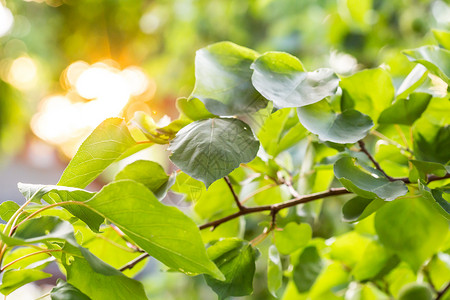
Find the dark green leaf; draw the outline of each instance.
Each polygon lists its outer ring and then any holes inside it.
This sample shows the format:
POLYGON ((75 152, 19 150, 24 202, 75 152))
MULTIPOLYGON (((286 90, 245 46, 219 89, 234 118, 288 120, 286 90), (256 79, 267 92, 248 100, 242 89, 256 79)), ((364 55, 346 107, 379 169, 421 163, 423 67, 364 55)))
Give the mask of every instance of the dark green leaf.
POLYGON ((177 109, 181 112, 180 113, 191 120, 195 121, 205 119, 217 117, 213 114, 212 114, 207 110, 205 106, 199 99, 195 98, 188 99, 184 98, 178 98, 176 104, 177 109))
POLYGON ((128 179, 136 181, 144 185, 155 194, 168 182, 169 176, 165 172, 162 166, 155 162, 146 160, 138 160, 124 167, 120 172, 116 174, 114 181, 125 179, 128 179))
POLYGON ((254 159, 259 148, 259 143, 255 138, 249 126, 240 120, 229 118, 217 119, 212 119, 197 121, 192 123, 180 130, 176 137, 170 144, 169 150, 172 150, 171 161, 184 172, 192 177, 205 183, 206 187, 210 186, 213 182, 227 175, 241 164, 248 162, 254 159))
POLYGON ((220 240, 212 246, 208 248, 208 255, 218 267, 225 277, 225 281, 220 281, 209 276, 210 275, 205 275, 205 279, 207 283, 218 295, 221 300, 231 296, 239 296, 250 295, 253 291, 253 279, 255 271, 255 266, 256 252, 251 245, 246 242, 236 238, 228 238, 220 240))
POLYGON ((342 209, 343 216, 343 220, 347 222, 354 222, 359 221, 369 216, 381 207, 385 202, 381 199, 378 198, 374 199, 369 199, 358 196, 356 196, 345 203, 342 209))
POLYGON ((42 279, 51 277, 53 275, 38 270, 32 269, 28 269, 16 270, 12 269, 4 272, 2 279, 2 283, 0 287, 0 292, 5 295, 8 295, 15 290, 24 285, 31 282, 42 279))
POLYGON ((184 273, 192 274, 207 273, 219 279, 223 278, 219 270, 208 258, 197 227, 193 221, 176 208, 162 205, 144 185, 130 180, 124 180, 111 183, 105 187, 86 203, 90 207, 120 228, 129 237, 148 253, 168 266, 184 273))
POLYGON ((357 165, 356 159, 349 157, 343 157, 336 162, 334 166, 334 171, 335 175, 344 186, 350 191, 364 198, 371 199, 378 197, 387 201, 391 201, 406 194, 408 190, 405 184, 401 181, 389 181, 386 177, 381 177, 375 172, 371 173, 357 165))
POLYGON ((299 224, 292 222, 281 229, 277 229, 274 233, 273 241, 277 248, 280 253, 286 255, 290 254, 299 249, 306 246, 309 242, 312 236, 312 230, 309 224, 305 223, 299 224))
POLYGON ((282 280, 283 274, 280 256, 277 249, 273 244, 269 248, 268 254, 267 281, 268 289, 273 296, 277 298, 276 293, 280 288, 282 284, 282 280))
POLYGON ((433 298, 432 292, 429 287, 429 286, 425 284, 415 283, 411 283, 409 284, 404 286, 400 291, 398 299, 401 300, 432 300, 433 298))
POLYGON ((371 117, 372 120, 377 120, 380 113, 389 106, 394 98, 394 88, 388 72, 380 68, 361 71, 341 80, 340 85, 343 90, 343 98, 341 101, 342 111, 352 108, 371 117))
POLYGON ((197 51, 195 61, 195 71, 196 83, 190 98, 197 98, 204 103, 208 111, 215 115, 224 116, 230 116, 255 112, 267 106, 267 100, 256 91, 251 82, 251 77, 252 73, 250 66, 259 54, 247 48, 239 46, 230 42, 221 42, 206 47, 197 51))
POLYGON ((427 181, 427 175, 432 174, 433 174, 440 177, 447 175, 447 171, 444 165, 438 163, 430 162, 415 160, 410 160, 414 167, 413 171, 417 171, 415 172, 411 171, 409 178, 411 182, 416 182, 419 178, 424 181, 427 181))
POLYGON ((436 121, 421 118, 414 124, 413 129, 414 151, 417 159, 420 160, 446 164, 450 159, 450 151, 443 151, 443 149, 450 149, 450 126, 446 125, 442 126, 434 123, 436 121))
POLYGON ((437 46, 433 46, 424 46, 416 49, 404 50, 403 53, 407 56, 410 61, 419 63, 423 65, 432 73, 441 78, 448 84, 450 83, 450 51, 444 49, 437 46))
POLYGON ((90 300, 90 298, 84 294, 82 292, 72 285, 66 282, 61 279, 58 279, 57 284, 58 285, 51 290, 51 295, 50 295, 52 300, 90 300))
POLYGON ((136 145, 127 128, 124 120, 119 118, 110 118, 101 123, 81 145, 76 154, 67 167, 57 185, 71 187, 84 188, 98 176, 107 167, 112 163, 131 147, 136 145))
POLYGON ((373 125, 373 123, 369 116, 363 114, 358 111, 351 109, 346 110, 341 113, 334 112, 328 102, 325 99, 310 105, 298 108, 297 110, 300 123, 307 129, 313 133, 318 135, 320 140, 343 144, 350 143, 354 143, 365 137, 373 125))
POLYGON ((253 70, 252 81, 254 87, 267 99, 273 101, 276 108, 299 107, 315 103, 326 97, 334 94, 338 86, 339 80, 331 69, 321 69, 311 72, 306 72, 298 59, 286 53, 276 52, 268 52, 256 59, 251 66, 253 70))
POLYGON ((20 207, 18 204, 13 201, 5 201, 0 204, 0 217, 3 221, 8 222, 9 220, 20 207))
POLYGON ((450 203, 446 200, 442 196, 444 192, 440 189, 436 189, 430 190, 423 181, 419 181, 418 185, 419 189, 423 196, 429 203, 433 207, 443 216, 448 220, 450 220, 450 203))
POLYGON ((293 273, 293 279, 298 291, 301 293, 309 291, 315 282, 324 267, 324 263, 321 258, 315 246, 310 246, 305 248, 298 259, 298 263, 294 266, 293 273))
POLYGON ((381 113, 377 123, 384 124, 396 124, 411 125, 420 117, 427 107, 430 101, 432 96, 428 94, 422 93, 414 93, 409 95, 408 99, 402 99, 398 100, 391 106, 386 109, 381 113))
POLYGON ((439 247, 444 241, 448 231, 448 222, 441 216, 422 198, 416 198, 415 197, 398 199, 386 204, 375 214, 375 228, 380 240, 382 244, 395 253, 403 260, 409 264, 416 272, 419 269, 423 262, 429 258, 438 251, 439 247))

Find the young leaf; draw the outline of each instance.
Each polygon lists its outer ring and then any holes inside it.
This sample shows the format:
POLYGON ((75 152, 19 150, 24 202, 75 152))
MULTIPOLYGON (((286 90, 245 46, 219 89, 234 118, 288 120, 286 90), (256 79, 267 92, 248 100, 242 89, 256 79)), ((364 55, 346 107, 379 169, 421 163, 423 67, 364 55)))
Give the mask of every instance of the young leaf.
POLYGON ((338 180, 350 191, 364 198, 371 199, 378 197, 387 201, 391 201, 401 196, 405 195, 408 191, 408 189, 402 181, 389 181, 386 177, 381 177, 377 174, 368 172, 357 165, 356 164, 356 160, 350 157, 343 157, 337 161, 334 166, 334 173, 338 180))
POLYGON ((269 291, 276 298, 276 293, 280 288, 282 284, 283 272, 281 263, 280 256, 277 249, 274 245, 270 245, 268 253, 267 274, 267 283, 269 291))
POLYGON ((228 238, 220 240, 207 249, 208 254, 211 260, 213 260, 225 277, 225 281, 220 281, 208 275, 205 275, 205 279, 207 283, 216 293, 221 300, 231 296, 241 296, 250 295, 253 291, 253 279, 255 271, 255 266, 256 252, 251 245, 246 242, 236 238, 228 238))
POLYGON ((306 246, 310 240, 312 236, 312 230, 309 224, 305 223, 299 224, 292 222, 286 225, 282 230, 275 230, 273 238, 274 243, 280 253, 286 255, 290 254, 299 249, 306 246))
POLYGON ((378 122, 380 124, 396 124, 411 125, 420 117, 427 107, 432 97, 431 95, 423 93, 414 93, 409 95, 408 99, 401 99, 397 100, 394 104, 383 111, 380 115, 378 122))
POLYGON ((450 84, 450 51, 439 47, 429 45, 431 46, 424 46, 416 49, 404 50, 403 53, 407 56, 410 61, 419 63, 423 65, 432 73, 444 80, 448 84, 450 84))
POLYGON ((373 123, 369 116, 363 114, 358 111, 351 109, 346 110, 341 113, 334 112, 328 102, 324 99, 314 104, 298 108, 297 110, 300 123, 307 129, 313 133, 318 135, 319 139, 341 144, 354 143, 366 136, 369 131, 373 126, 373 123))
POLYGON ((450 33, 449 31, 434 29, 432 31, 435 38, 442 46, 448 50, 450 50, 450 33))
POLYGON ((149 190, 142 184, 129 180, 122 180, 107 185, 90 200, 86 204, 118 227, 143 249, 151 255, 168 266, 185 273, 192 274, 206 273, 220 280, 224 277, 217 268, 208 258, 198 229, 194 222, 175 207, 169 207, 161 204, 149 190))
POLYGON ((372 120, 377 120, 380 113, 386 108, 391 105, 395 93, 392 81, 387 71, 380 68, 361 71, 349 77, 343 78, 340 83, 340 85, 343 90, 343 98, 341 101, 342 111, 352 108, 371 117, 372 120))
POLYGON ((241 164, 248 162, 254 159, 259 148, 259 143, 255 138, 249 126, 240 120, 229 118, 216 118, 193 122, 179 131, 175 139, 171 141, 169 149, 173 152, 170 158, 172 162, 184 172, 192 177, 201 181, 208 187, 215 181, 227 175, 241 164))
POLYGON ((2 282, 0 288, 0 292, 5 295, 9 295, 11 293, 15 290, 28 283, 38 280, 51 277, 53 275, 38 270, 32 269, 28 269, 16 270, 12 269, 6 271, 3 273, 2 282))
POLYGON ((195 87, 189 99, 197 98, 204 103, 208 111, 213 114, 221 116, 230 116, 255 112, 267 106, 267 100, 256 91, 251 82, 251 77, 252 73, 250 66, 259 54, 247 48, 239 46, 230 42, 221 42, 206 47, 197 51, 195 61, 195 74, 196 80, 195 87))
POLYGON ((182 116, 184 116, 194 121, 211 118, 218 117, 208 111, 205 106, 199 99, 195 98, 188 99, 184 98, 178 98, 176 102, 176 106, 182 116))
POLYGON ((8 222, 9 220, 20 207, 18 204, 13 201, 5 201, 0 204, 0 217, 3 221, 8 222))
POLYGON ((131 147, 136 144, 127 128, 124 120, 119 118, 110 118, 101 123, 81 145, 76 154, 67 167, 57 185, 71 187, 84 188, 98 176, 107 167, 131 147))
POLYGON ((338 86, 339 80, 331 69, 321 69, 311 72, 306 72, 301 63, 297 58, 286 53, 278 52, 269 52, 257 58, 251 66, 253 70, 252 81, 254 87, 267 99, 273 101, 276 108, 299 107, 315 103, 326 97, 334 94, 338 86))
POLYGON ((375 216, 375 228, 382 244, 395 253, 403 260, 409 264, 416 272, 419 269, 423 262, 436 253, 440 246, 444 241, 448 231, 448 222, 433 209, 429 205, 423 198, 403 198, 388 203, 381 208, 375 216))
POLYGON ((343 220, 347 222, 356 222, 364 219, 369 216, 377 210, 386 202, 379 198, 373 199, 369 199, 357 196, 346 202, 342 208, 343 220))
POLYGON ((155 162, 146 160, 139 160, 125 166, 119 173, 117 173, 114 180, 116 181, 124 179, 128 179, 136 181, 144 185, 155 194, 168 182, 169 176, 165 172, 162 166, 155 162))
POLYGON ((293 279, 298 291, 301 293, 309 291, 315 282, 324 267, 324 263, 321 258, 315 246, 309 246, 303 250, 299 257, 298 262, 294 267, 293 272, 293 279))
POLYGON ((58 285, 51 290, 51 295, 50 295, 52 300, 90 300, 90 298, 84 294, 78 289, 74 286, 68 283, 61 279, 58 279, 57 284, 58 285))

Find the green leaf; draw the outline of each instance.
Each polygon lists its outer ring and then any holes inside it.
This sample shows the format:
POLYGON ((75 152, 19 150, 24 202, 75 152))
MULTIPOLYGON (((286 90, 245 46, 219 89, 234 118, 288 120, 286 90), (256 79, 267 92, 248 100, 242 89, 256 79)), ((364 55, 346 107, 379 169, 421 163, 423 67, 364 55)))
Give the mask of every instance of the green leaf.
POLYGON ((215 115, 210 113, 206 108, 204 104, 199 99, 195 98, 188 99, 184 98, 178 98, 176 102, 176 108, 180 111, 181 115, 186 117, 194 121, 216 117, 215 115))
POLYGON ((225 281, 220 281, 209 276, 210 275, 205 275, 206 282, 214 291, 218 295, 221 300, 231 296, 241 296, 250 295, 253 291, 252 283, 255 272, 255 268, 256 252, 251 245, 244 241, 236 238, 226 238, 219 241, 208 248, 208 255, 218 267, 225 277, 225 281))
POLYGON ((306 223, 298 224, 294 222, 289 222, 284 228, 275 230, 273 238, 274 243, 280 253, 286 255, 290 254, 303 247, 307 245, 311 239, 312 235, 312 230, 309 224, 306 223))
POLYGON ((396 93, 396 97, 399 98, 405 98, 411 93, 419 87, 428 77, 428 71, 423 65, 417 64, 403 81, 399 87, 396 93))
POLYGON ((411 125, 420 117, 427 107, 432 97, 431 95, 423 93, 414 93, 409 95, 408 99, 401 99, 397 100, 394 104, 383 111, 380 115, 378 122, 380 124, 396 124, 411 125))
POLYGON ((428 161, 445 164, 450 160, 450 151, 443 151, 443 149, 450 149, 450 125, 446 125, 442 126, 434 123, 424 118, 420 118, 414 125, 413 128, 414 152, 418 160, 428 161))
POLYGON ((0 204, 0 217, 3 221, 8 222, 9 220, 20 207, 18 204, 13 201, 5 201, 0 204))
POLYGON ((193 275, 201 273, 207 273, 219 279, 223 278, 222 274, 208 258, 198 229, 194 222, 175 207, 169 207, 161 204, 149 190, 142 184, 129 180, 122 180, 107 185, 90 200, 86 204, 118 227, 139 246, 151 255, 168 266, 182 272, 193 275))
POLYGON ((376 211, 382 206, 386 203, 381 199, 378 198, 374 199, 369 199, 358 196, 356 196, 345 203, 342 209, 343 217, 344 222, 356 222, 364 219, 369 216, 376 211))
POLYGON ((129 164, 122 169, 119 173, 117 173, 114 180, 116 181, 124 179, 128 179, 136 181, 144 185, 156 195, 161 188, 168 182, 169 176, 165 172, 162 166, 155 162, 146 160, 139 160, 129 164))
POLYGON ((338 180, 350 191, 364 198, 371 199, 378 197, 387 201, 391 201, 401 196, 405 195, 408 191, 408 189, 402 181, 390 181, 386 178, 374 172, 369 173, 367 170, 363 169, 357 164, 356 159, 349 157, 343 157, 337 161, 334 166, 334 173, 338 180))
POLYGON ((66 250, 67 243, 63 249, 69 252, 75 252, 71 259, 63 256, 62 261, 67 273, 67 282, 74 286, 91 299, 147 299, 142 283, 127 277, 117 270, 102 261, 89 252, 88 250, 81 247, 78 248, 70 247, 66 250))
POLYGON ((424 46, 416 49, 404 50, 403 53, 407 56, 410 61, 419 63, 423 65, 432 73, 444 80, 448 84, 450 84, 450 51, 441 48, 437 46, 433 46, 424 46))
POLYGON ((380 240, 382 244, 396 253, 400 258, 406 262, 416 271, 419 269, 423 262, 429 258, 438 251, 439 247, 444 241, 448 231, 448 222, 433 209, 428 204, 423 198, 412 198, 398 199, 385 205, 379 210, 375 216, 375 228, 380 240))
POLYGON ((239 46, 230 42, 220 42, 201 49, 197 51, 195 61, 195 74, 196 80, 195 87, 189 99, 197 98, 204 103, 208 111, 215 115, 224 116, 231 116, 255 112, 267 106, 267 100, 256 91, 251 82, 252 71, 250 67, 254 60, 258 57, 258 53, 244 47, 239 46))
MULTIPOLYGON (((49 185, 40 185, 19 183, 18 186, 20 192, 28 199, 29 195, 33 195, 33 202, 39 202, 43 197, 47 203, 52 204, 60 202, 75 201, 84 202, 92 197, 95 194, 81 189, 61 186, 49 185)), ((88 208, 78 205, 62 205, 62 207, 87 224, 93 231, 97 232, 99 231, 99 227, 105 219, 88 208)))
POLYGON ((366 248, 370 241, 368 238, 362 235, 355 231, 351 231, 344 234, 337 236, 334 241, 330 248, 330 258, 335 261, 339 261, 343 263, 348 267, 353 268, 360 260, 364 259, 363 254, 364 249, 366 248))
POLYGON ((324 267, 324 263, 321 258, 315 246, 310 246, 305 248, 299 257, 298 262, 294 267, 293 272, 293 279, 298 291, 301 293, 309 291, 314 284, 319 275, 324 267))
POLYGON ((380 113, 389 106, 394 98, 394 88, 388 72, 380 68, 370 69, 358 72, 351 76, 350 77, 342 78, 340 85, 343 90, 343 98, 341 101, 342 111, 352 108, 371 117, 372 120, 377 120, 380 113))
POLYGON ((314 104, 298 108, 297 110, 300 123, 307 129, 313 133, 318 135, 320 140, 343 144, 350 143, 354 143, 366 136, 369 131, 373 126, 373 122, 368 116, 363 114, 358 111, 351 109, 346 110, 340 114, 333 111, 329 103, 325 99, 314 104))
POLYGON ((401 300, 431 300, 433 299, 433 295, 428 285, 419 283, 412 283, 405 285, 400 291, 398 299, 401 300))
POLYGON ((179 131, 175 139, 171 141, 169 149, 172 153, 170 158, 172 162, 184 172, 192 177, 201 181, 208 187, 215 181, 227 175, 241 164, 248 162, 254 159, 259 148, 259 143, 255 138, 249 126, 240 120, 229 118, 204 120, 196 121, 179 131))
POLYGON ((51 295, 50 295, 52 300, 90 300, 90 298, 84 294, 78 289, 77 288, 61 279, 58 279, 57 284, 58 285, 51 290, 51 295))
POLYGON ((363 259, 359 260, 352 270, 352 274, 357 281, 365 281, 373 278, 380 274, 389 262, 393 255, 388 251, 377 241, 371 241, 367 246, 362 254, 363 259))
POLYGON ((4 272, 2 279, 2 283, 0 287, 0 292, 5 295, 9 295, 11 293, 15 290, 28 283, 38 280, 51 277, 53 275, 38 270, 32 269, 28 269, 16 270, 12 269, 4 272))
POLYGON ((283 274, 280 256, 277 249, 274 245, 270 245, 268 253, 267 274, 267 281, 268 289, 273 296, 277 298, 276 293, 280 288, 282 286, 282 282, 283 274))
POLYGON ((306 72, 300 61, 295 57, 289 54, 280 52, 269 52, 257 58, 251 66, 253 70, 252 81, 254 87, 267 99, 273 101, 276 108, 299 107, 312 104, 334 94, 338 86, 339 80, 331 69, 319 69, 312 72, 306 72))
POLYGON ((435 38, 442 46, 448 50, 450 50, 450 33, 449 31, 434 29, 432 31, 435 38))
POLYGON ((264 149, 269 155, 276 156, 283 151, 293 146, 302 139, 307 136, 308 132, 298 120, 297 116, 293 110, 288 108, 286 109, 281 109, 270 115, 270 116, 264 123, 257 135, 260 142, 264 149))
POLYGON ((76 154, 67 167, 57 185, 71 187, 84 188, 98 176, 107 167, 131 147, 136 144, 129 132, 123 119, 117 118, 110 118, 101 123, 81 145, 76 154))
POLYGON ((450 220, 450 204, 447 200, 446 201, 442 195, 443 195, 444 191, 440 189, 436 189, 430 190, 423 181, 419 180, 418 184, 420 192, 422 193, 424 199, 428 201, 428 203, 432 205, 438 212, 448 220, 450 220))
POLYGON ((444 176, 447 174, 447 170, 444 165, 438 163, 430 162, 415 160, 411 160, 409 161, 413 164, 414 168, 417 172, 417 176, 411 176, 416 174, 410 174, 409 178, 411 182, 416 182, 419 178, 424 181, 427 181, 427 175, 432 174, 433 174, 440 177, 444 176))

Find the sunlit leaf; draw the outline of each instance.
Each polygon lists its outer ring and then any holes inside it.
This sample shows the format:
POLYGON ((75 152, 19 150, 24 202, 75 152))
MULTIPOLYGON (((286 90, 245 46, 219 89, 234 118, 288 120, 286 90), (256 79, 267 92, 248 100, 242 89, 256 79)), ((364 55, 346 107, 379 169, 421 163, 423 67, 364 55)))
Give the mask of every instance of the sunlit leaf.
POLYGON ((16 270, 12 269, 6 271, 3 273, 2 282, 0 286, 0 292, 5 295, 9 295, 11 293, 15 290, 28 283, 38 280, 51 277, 52 275, 48 273, 41 271, 33 269, 28 269, 16 270))
POLYGON ((267 282, 268 288, 271 294, 276 297, 276 293, 280 288, 282 284, 282 279, 283 275, 281 261, 280 256, 277 249, 274 245, 270 245, 268 253, 267 274, 267 282))
POLYGON ((433 295, 431 290, 429 286, 425 284, 415 283, 411 283, 409 284, 404 286, 400 291, 398 299, 401 300, 431 300, 433 299, 433 295))
POLYGON ((362 259, 357 262, 352 271, 352 274, 357 281, 363 281, 371 279, 377 276, 386 266, 389 262, 393 255, 377 241, 371 241, 366 247, 362 254, 362 259))
POLYGON ((181 112, 180 113, 191 120, 195 121, 205 119, 216 117, 215 115, 210 113, 206 108, 204 104, 199 99, 195 98, 188 99, 184 98, 178 98, 176 104, 177 109, 181 112))
POLYGON ((423 65, 432 73, 441 78, 448 84, 450 83, 450 51, 439 47, 429 45, 431 46, 424 46, 416 49, 404 50, 403 52, 408 58, 411 61, 419 63, 423 65))
POLYGON ((256 155, 259 148, 259 144, 248 125, 238 119, 226 118, 220 119, 216 118, 194 122, 179 131, 175 139, 171 141, 169 149, 173 153, 170 157, 171 161, 184 172, 192 177, 201 181, 208 187, 215 181, 227 175, 241 164, 251 161, 256 155))
POLYGON ((310 240, 312 236, 312 230, 309 224, 305 223, 299 224, 292 222, 288 224, 283 228, 275 230, 273 240, 277 248, 280 253, 286 255, 290 254, 299 249, 306 246, 310 240))
POLYGON ((399 98, 405 98, 423 83, 427 78, 428 72, 426 68, 423 65, 417 64, 407 76, 403 81, 399 87, 396 93, 396 97, 399 98))
POLYGON ((434 29, 432 31, 435 38, 442 46, 448 50, 450 50, 450 33, 449 31, 434 29))
POLYGON ((414 93, 409 95, 408 99, 401 99, 397 100, 394 104, 383 111, 379 116, 378 123, 383 124, 396 124, 411 125, 420 117, 427 107, 430 101, 432 96, 428 94, 422 93, 414 93))
POLYGON ((0 204, 0 217, 3 221, 8 222, 9 220, 20 207, 18 204, 13 201, 5 201, 0 204))

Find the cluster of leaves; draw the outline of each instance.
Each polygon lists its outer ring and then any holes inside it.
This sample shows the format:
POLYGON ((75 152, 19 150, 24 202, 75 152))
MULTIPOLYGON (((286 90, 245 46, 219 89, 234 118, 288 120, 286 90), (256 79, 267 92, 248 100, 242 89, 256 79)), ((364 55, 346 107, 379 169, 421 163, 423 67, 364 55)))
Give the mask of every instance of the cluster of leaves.
MULTIPOLYGON (((106 119, 83 143, 56 185, 18 184, 27 201, 20 207, 11 201, 0 204, 0 217, 8 223, 1 227, 2 293, 7 295, 24 284, 51 276, 42 269, 56 260, 68 279, 59 283, 51 292, 52 299, 147 299, 142 283, 131 278, 142 266, 146 257, 154 257, 170 270, 193 276, 203 274, 206 282, 221 299, 252 294, 257 258, 267 262, 267 288, 273 296, 287 299, 388 299, 393 296, 400 299, 449 299, 450 257, 450 237, 448 233, 450 214, 449 159, 450 128, 448 124, 450 107, 448 95, 450 51, 437 46, 428 46, 404 52, 410 60, 419 63, 396 90, 388 72, 381 68, 364 70, 342 79, 329 69, 307 70, 296 57, 280 52, 260 53, 228 42, 211 45, 198 51, 195 63, 196 84, 190 98, 177 101, 180 118, 161 128, 147 114, 139 113, 127 124, 120 118, 106 119), (169 175, 155 162, 139 160, 129 164, 117 173, 113 181, 96 193, 83 189, 110 165, 154 144, 169 144, 170 160, 181 170, 169 175), (317 230, 318 220, 329 204, 346 201, 342 208, 343 221, 353 223, 345 233, 325 240, 317 230), (193 203, 193 210, 184 214, 179 208, 161 203, 168 193, 183 193, 185 201, 193 203)), ((445 46, 449 33, 438 39, 445 46)))

